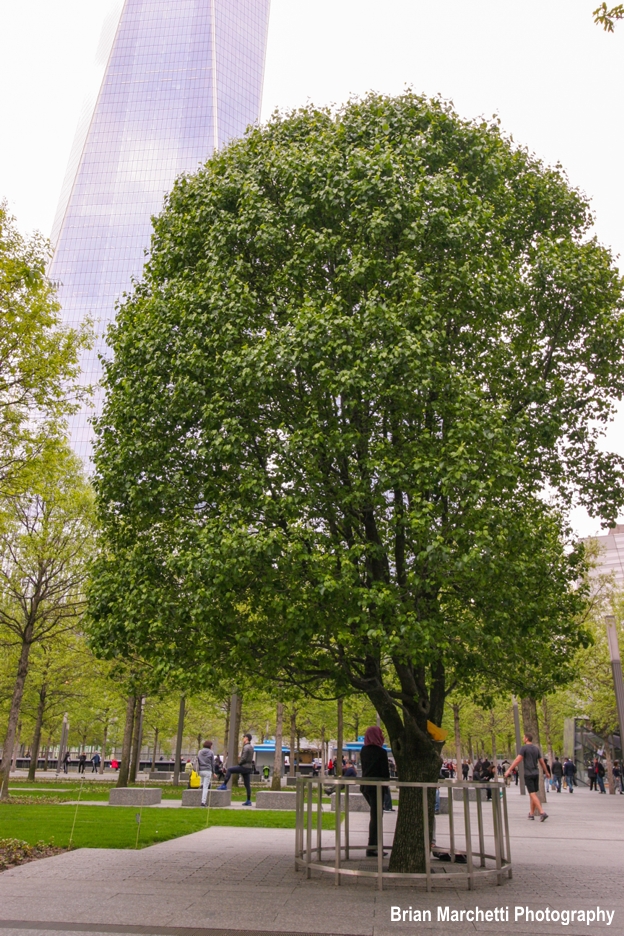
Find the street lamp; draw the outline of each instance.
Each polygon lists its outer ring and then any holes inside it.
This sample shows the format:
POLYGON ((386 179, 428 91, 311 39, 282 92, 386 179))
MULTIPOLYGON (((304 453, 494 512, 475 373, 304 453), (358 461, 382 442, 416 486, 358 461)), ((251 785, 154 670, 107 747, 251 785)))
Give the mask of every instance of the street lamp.
POLYGON ((624 686, 618 636, 618 632, 615 617, 611 615, 606 615, 605 619, 615 693, 618 718, 620 733, 620 748, 624 749, 624 686))

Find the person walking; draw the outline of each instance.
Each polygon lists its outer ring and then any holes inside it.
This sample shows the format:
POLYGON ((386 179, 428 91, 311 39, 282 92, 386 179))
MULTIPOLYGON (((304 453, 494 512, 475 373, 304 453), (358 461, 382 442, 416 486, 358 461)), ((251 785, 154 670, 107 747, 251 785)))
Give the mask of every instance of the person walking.
POLYGON ((619 793, 622 794, 624 793, 624 779, 622 769, 618 761, 614 761, 613 768, 613 774, 616 790, 619 785, 619 793))
POLYGON ((71 762, 71 755, 68 749, 65 753, 63 760, 63 772, 68 775, 70 760, 71 762))
POLYGON ((555 757, 552 767, 552 775, 551 790, 552 788, 552 782, 554 782, 557 792, 560 793, 562 787, 563 767, 559 759, 559 757, 555 757))
POLYGON ((78 774, 85 774, 85 769, 87 757, 86 753, 82 752, 79 756, 78 769, 78 774))
POLYGON ((462 774, 462 779, 465 783, 468 779, 469 769, 469 765, 468 760, 464 759, 461 766, 462 774))
POLYGON ((525 732, 524 743, 519 753, 506 772, 505 777, 509 776, 514 768, 524 761, 524 778, 527 791, 530 795, 530 810, 527 818, 534 820, 536 810, 539 814, 540 821, 544 822, 548 818, 548 814, 543 810, 539 797, 539 769, 540 763, 546 776, 550 776, 548 769, 539 747, 533 743, 531 734, 525 732))
POLYGON ((587 772, 590 782, 589 791, 597 790, 597 778, 596 774, 595 763, 592 761, 589 766, 587 772))
POLYGON ((207 805, 208 792, 211 787, 212 778, 214 771, 214 753, 212 750, 212 741, 206 740, 197 755, 197 762, 198 772, 202 782, 201 806, 204 807, 207 805))
POLYGON ((92 769, 91 773, 97 773, 101 762, 101 757, 99 753, 95 752, 91 759, 92 769))
MULTIPOLYGON (((365 731, 364 744, 361 750, 360 755, 362 770, 362 777, 381 780, 390 779, 388 755, 384 748, 384 736, 379 726, 371 726, 365 731)), ((362 785, 360 788, 370 808, 368 843, 366 853, 366 857, 378 857, 377 810, 377 791, 375 786, 362 785)), ((387 787, 382 787, 382 803, 384 798, 387 787)))
POLYGON ((566 758, 563 765, 563 774, 567 783, 569 792, 573 794, 575 785, 574 780, 574 776, 576 772, 576 766, 570 758, 566 758))
POLYGON ((604 783, 605 769, 603 765, 598 758, 595 758, 594 763, 594 767, 596 778, 596 782, 598 786, 599 792, 602 794, 606 794, 605 784, 604 783))
POLYGON ((223 782, 218 788, 220 790, 226 790, 230 778, 234 773, 242 775, 247 795, 247 800, 241 805, 248 806, 252 805, 251 796, 251 791, 250 776, 253 770, 254 749, 252 745, 252 734, 246 733, 243 737, 243 746, 238 765, 232 767, 228 767, 223 782))

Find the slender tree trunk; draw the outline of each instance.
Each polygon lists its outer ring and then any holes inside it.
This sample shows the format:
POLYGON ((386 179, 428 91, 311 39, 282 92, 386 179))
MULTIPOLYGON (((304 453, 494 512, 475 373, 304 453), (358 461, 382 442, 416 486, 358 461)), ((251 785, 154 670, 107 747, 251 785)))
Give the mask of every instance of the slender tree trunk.
POLYGON ((156 727, 154 733, 154 746, 153 750, 152 763, 151 767, 152 771, 155 771, 156 767, 157 749, 158 745, 159 729, 160 728, 156 727))
POLYGON ((610 745, 605 740, 605 749, 606 769, 609 786, 609 793, 615 795, 616 791, 615 779, 613 773, 613 763, 610 745))
MULTIPOLYGON (((236 693, 236 732, 231 745, 232 748, 231 757, 228 762, 228 767, 237 764, 238 760, 238 740, 241 730, 242 708, 242 694, 236 693)), ((239 786, 240 778, 240 774, 232 774, 231 781, 232 789, 239 786)))
POLYGON ((143 698, 140 694, 135 697, 135 711, 132 744, 132 752, 129 776, 129 781, 135 783, 137 779, 137 774, 140 761, 141 735, 142 722, 143 698))
POLYGON ((224 758, 229 758, 229 749, 228 745, 229 741, 229 731, 230 715, 231 699, 228 697, 226 704, 225 720, 224 737, 224 746, 223 748, 224 758))
POLYGON ((276 717, 275 750, 271 790, 281 790, 281 781, 283 766, 283 754, 282 750, 283 742, 283 715, 284 707, 282 702, 278 702, 277 706, 276 717))
POLYGON ((30 765, 28 775, 28 780, 34 782, 36 778, 35 773, 37 768, 41 737, 42 725, 45 709, 47 693, 47 684, 43 683, 40 688, 35 727, 33 736, 30 765))
POLYGON ((8 787, 14 749, 16 741, 17 728, 26 679, 28 674, 29 660, 33 630, 33 625, 29 623, 25 629, 12 697, 7 728, 3 746, 3 756, 0 771, 1 784, 0 789, 0 801, 8 799, 8 787))
MULTIPOLYGON (((534 742, 541 750, 539 723, 537 712, 537 704, 534 698, 529 697, 521 699, 523 725, 525 735, 531 734, 534 742)), ((539 771, 539 798, 541 803, 547 802, 543 772, 540 766, 539 771)))
POLYGON ((548 751, 549 763, 551 770, 554 762, 554 752, 552 744, 552 738, 550 722, 550 713, 546 698, 542 698, 542 709, 545 735, 548 751))
POLYGON ((130 763, 132 743, 133 730, 135 718, 136 699, 135 694, 128 696, 120 766, 116 787, 127 787, 130 771, 130 763))
POLYGON ((497 743, 495 727, 495 717, 493 712, 490 712, 491 736, 492 760, 493 763, 496 767, 497 761, 497 743))
POLYGON ((53 735, 49 734, 47 741, 45 752, 44 765, 43 769, 46 771, 48 770, 48 765, 50 750, 52 740, 52 736, 53 735))
POLYGON ((290 741, 289 764, 289 776, 294 777, 295 775, 295 765, 296 733, 296 709, 292 709, 290 717, 290 741))
POLYGON ((320 752, 321 756, 321 767, 320 774, 323 779, 325 776, 326 755, 325 746, 325 727, 323 724, 321 731, 321 748, 320 752))
POLYGON ((185 714, 185 697, 183 694, 180 699, 178 724, 176 740, 175 757, 173 779, 173 785, 178 787, 179 783, 181 754, 183 737, 185 714))
POLYGON ((458 704, 453 704, 452 708, 453 712, 456 756, 456 782, 460 782, 462 779, 462 754, 461 745, 460 722, 459 714, 460 708, 458 704))
POLYGON ((99 775, 103 775, 105 767, 106 753, 107 748, 108 728, 108 718, 104 724, 102 746, 102 750, 101 759, 98 770, 99 775))

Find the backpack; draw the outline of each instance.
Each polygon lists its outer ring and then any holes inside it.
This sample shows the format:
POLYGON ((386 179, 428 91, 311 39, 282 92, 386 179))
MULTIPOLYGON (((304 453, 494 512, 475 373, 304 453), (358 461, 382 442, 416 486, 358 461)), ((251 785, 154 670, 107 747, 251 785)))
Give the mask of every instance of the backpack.
POLYGON ((189 788, 194 789, 198 789, 201 785, 201 779, 198 773, 193 769, 190 774, 189 783, 189 788))

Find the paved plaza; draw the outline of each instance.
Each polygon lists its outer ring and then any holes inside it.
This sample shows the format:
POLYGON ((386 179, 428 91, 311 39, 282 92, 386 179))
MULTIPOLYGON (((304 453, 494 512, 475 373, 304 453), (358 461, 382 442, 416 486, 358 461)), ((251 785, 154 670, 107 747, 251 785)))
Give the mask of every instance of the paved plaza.
MULTIPOLYGON (((332 877, 307 879, 293 868, 294 832, 290 830, 216 827, 141 850, 82 849, 28 864, 0 874, 0 936, 34 933, 140 933, 149 936, 229 936, 236 934, 342 934, 356 936, 399 936, 423 932, 459 936, 479 931, 532 936, 555 933, 592 936, 604 931, 624 935, 624 796, 603 796, 583 790, 548 795, 546 823, 527 821, 528 802, 512 787, 508 793, 514 876, 500 887, 483 883, 473 891, 447 886, 428 895, 421 887, 390 887, 379 894, 373 881, 352 879, 335 888, 332 877), (607 910, 615 914, 611 926, 601 923, 512 922, 516 905, 537 910, 607 910), (462 909, 509 907, 509 922, 437 922, 438 906, 462 909), (432 911, 432 923, 390 922, 392 906, 432 911)), ((350 825, 363 842, 368 816, 353 814, 350 825)), ((438 817, 437 840, 444 841, 447 817, 438 817)), ((391 839, 394 815, 384 817, 387 841, 391 839)))

